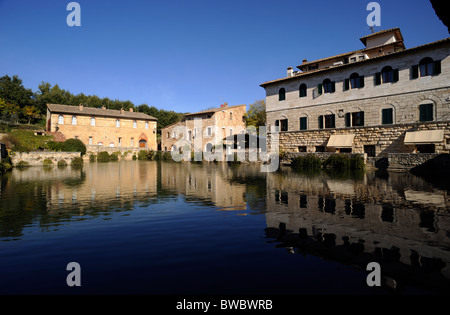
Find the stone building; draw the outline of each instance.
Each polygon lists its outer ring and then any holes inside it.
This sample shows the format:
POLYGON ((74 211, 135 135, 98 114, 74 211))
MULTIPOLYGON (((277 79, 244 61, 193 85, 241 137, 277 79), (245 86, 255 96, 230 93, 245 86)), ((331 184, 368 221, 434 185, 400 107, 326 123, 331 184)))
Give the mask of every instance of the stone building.
POLYGON ((369 156, 378 157, 385 156, 389 153, 411 153, 415 152, 440 153, 450 153, 450 38, 445 39, 412 48, 406 50, 400 29, 393 28, 368 35, 360 39, 366 48, 314 61, 304 60, 296 72, 289 66, 286 77, 266 82, 261 85, 266 91, 267 126, 278 130, 280 150, 295 152, 342 152, 365 153, 369 156))
POLYGON ((81 104, 78 106, 74 106, 51 104, 47 104, 47 132, 61 134, 67 139, 72 138, 79 139, 88 146, 127 148, 144 148, 157 150, 156 129, 157 119, 144 113, 133 112, 131 107, 129 111, 121 110, 109 110, 104 107, 98 108, 85 107, 81 104))
POLYGON ((186 142, 191 145, 192 150, 195 146, 195 141, 199 140, 198 147, 202 147, 202 151, 209 150, 221 141, 228 137, 243 133, 245 132, 246 126, 244 118, 246 111, 246 105, 229 106, 225 103, 223 106, 194 113, 185 114, 181 121, 168 126, 161 130, 161 149, 164 151, 172 151, 180 148, 186 142))

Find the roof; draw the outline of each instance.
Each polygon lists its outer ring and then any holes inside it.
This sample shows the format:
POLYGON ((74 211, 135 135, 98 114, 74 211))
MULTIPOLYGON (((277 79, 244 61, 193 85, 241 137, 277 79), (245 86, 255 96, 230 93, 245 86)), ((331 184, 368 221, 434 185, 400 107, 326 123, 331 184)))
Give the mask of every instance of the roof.
POLYGON ((120 118, 138 119, 145 120, 151 120, 155 121, 158 119, 144 113, 136 112, 132 112, 123 110, 111 110, 107 109, 90 107, 82 106, 77 106, 54 104, 47 104, 48 109, 52 112, 64 114, 71 114, 91 116, 98 116, 120 118))
POLYGON ((401 33, 399 28, 392 28, 390 29, 384 30, 374 33, 370 34, 360 38, 361 42, 365 45, 366 45, 366 39, 386 33, 393 32, 395 32, 396 38, 397 36, 397 41, 403 41, 403 37, 401 33))
POLYGON ((228 110, 234 108, 235 108, 243 106, 247 106, 245 104, 243 105, 238 105, 222 107, 205 110, 193 113, 188 113, 184 115, 186 116, 201 115, 205 114, 218 112, 224 110, 228 110))
MULTIPOLYGON (((338 68, 346 67, 351 66, 358 64, 389 57, 396 56, 400 54, 403 54, 437 45, 444 44, 450 42, 450 37, 441 40, 418 46, 412 48, 399 51, 389 54, 375 57, 351 63, 340 65, 333 66, 331 67, 318 69, 300 73, 295 75, 291 77, 286 77, 279 79, 268 81, 260 84, 261 88, 271 84, 294 79, 314 74, 319 72, 328 71, 338 68)), ((348 53, 344 54, 326 58, 320 60, 323 60, 333 58, 346 55, 352 53, 348 53)), ((395 44, 396 43, 389 43, 391 44, 381 45, 383 46, 395 44)), ((369 50, 367 49, 362 49, 360 51, 369 50)), ((378 47, 372 47, 371 50, 378 47)), ((318 60, 314 62, 321 61, 318 60)))

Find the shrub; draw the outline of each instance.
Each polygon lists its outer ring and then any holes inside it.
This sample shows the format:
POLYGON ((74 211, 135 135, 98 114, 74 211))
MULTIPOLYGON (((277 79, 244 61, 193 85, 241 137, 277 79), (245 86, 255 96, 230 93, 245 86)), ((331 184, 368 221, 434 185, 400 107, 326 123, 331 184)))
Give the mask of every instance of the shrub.
POLYGON ((51 159, 48 158, 44 159, 43 164, 43 165, 47 167, 52 166, 54 165, 53 161, 51 159))
POLYGON ((172 156, 170 152, 164 152, 162 156, 162 160, 167 161, 171 160, 172 158, 172 156))
POLYGON ((134 154, 133 153, 132 160, 137 160, 137 156, 134 154))
POLYGON ((78 166, 83 165, 83 159, 80 157, 76 157, 72 159, 71 164, 73 166, 78 166))
POLYGON ((110 156, 108 152, 104 151, 100 152, 99 152, 97 156, 97 162, 106 162, 110 161, 110 156))
POLYGON ((68 165, 66 161, 64 160, 59 160, 57 164, 58 167, 66 167, 68 165))
POLYGON ((349 169, 350 167, 350 159, 347 155, 337 154, 333 154, 324 161, 324 166, 329 167, 336 169, 349 169))
POLYGON ((95 155, 91 154, 89 156, 89 162, 95 162, 95 155))
POLYGON ((113 153, 109 156, 109 160, 112 161, 118 161, 119 159, 118 155, 115 153, 113 153))
POLYGON ((159 161, 161 161, 163 156, 163 153, 160 151, 156 151, 156 152, 153 159, 159 161))
POLYGON ((322 163, 320 159, 314 155, 313 154, 309 154, 306 156, 298 156, 293 159, 291 163, 291 166, 295 169, 317 169, 321 168, 322 163))
POLYGON ((353 155, 350 159, 350 165, 351 169, 361 170, 365 169, 365 166, 364 159, 362 156, 358 155, 353 155))
POLYGON ((30 166, 29 162, 23 161, 22 160, 17 163, 16 167, 21 168, 29 167, 30 166))
POLYGON ((62 144, 63 144, 62 142, 48 141, 47 144, 47 148, 52 151, 61 151, 62 149, 62 144))
POLYGON ((17 149, 20 145, 20 141, 14 135, 10 134, 5 134, 1 139, 1 143, 2 141, 5 145, 7 149, 13 150, 17 149))
POLYGON ((85 155, 86 153, 86 147, 84 143, 81 140, 77 139, 67 139, 62 145, 61 150, 67 152, 81 152, 81 156, 85 155))
POLYGON ((147 151, 145 150, 140 150, 138 153, 138 157, 137 155, 138 160, 147 160, 147 151))

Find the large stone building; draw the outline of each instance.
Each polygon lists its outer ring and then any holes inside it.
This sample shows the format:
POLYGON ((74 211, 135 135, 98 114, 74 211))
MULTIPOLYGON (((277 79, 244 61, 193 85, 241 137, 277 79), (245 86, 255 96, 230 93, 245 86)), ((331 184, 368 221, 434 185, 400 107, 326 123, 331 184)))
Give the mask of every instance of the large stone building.
POLYGON ((421 152, 450 153, 450 38, 445 39, 408 49, 405 48, 402 35, 399 28, 395 28, 371 34, 360 39, 366 48, 314 61, 303 60, 302 64, 297 67, 299 71, 288 68, 286 77, 261 84, 266 91, 267 125, 279 130, 279 142, 280 150, 295 152, 316 152, 321 151, 366 153, 370 156, 384 157, 389 153, 406 153, 421 152))
POLYGON ((129 111, 121 110, 109 110, 105 108, 97 108, 85 107, 81 104, 78 106, 74 106, 51 104, 47 104, 47 132, 62 134, 66 139, 73 138, 79 139, 88 146, 126 148, 144 148, 157 150, 156 129, 157 119, 143 113, 133 112, 132 107, 129 111))
POLYGON ((246 105, 227 106, 225 103, 223 106, 194 113, 185 114, 181 121, 168 126, 162 129, 161 134, 161 149, 164 151, 173 151, 179 149, 185 143, 191 144, 191 149, 194 149, 196 139, 200 140, 198 146, 202 148, 202 151, 209 151, 211 147, 228 137, 243 133, 245 132, 246 128, 244 117, 246 110, 246 105))

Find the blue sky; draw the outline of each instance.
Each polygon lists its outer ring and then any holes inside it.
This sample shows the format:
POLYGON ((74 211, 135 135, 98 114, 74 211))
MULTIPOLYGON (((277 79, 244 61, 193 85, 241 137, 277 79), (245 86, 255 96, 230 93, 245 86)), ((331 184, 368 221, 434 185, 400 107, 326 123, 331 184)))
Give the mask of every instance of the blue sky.
MULTIPOLYGON (((68 0, 25 1, 21 0, 0 0, 0 75, 19 75, 26 87, 36 91, 41 81, 57 85, 76 94, 83 92, 113 99, 130 100, 137 106, 144 103, 158 108, 180 112, 192 112, 216 106, 226 102, 230 105, 249 104, 265 97, 265 90, 258 85, 264 82, 286 76, 286 67, 299 65, 303 59, 314 60, 362 48, 359 38, 371 33, 365 21, 369 12, 365 9, 370 0, 276 0, 242 0, 238 1, 196 0, 149 1, 131 0, 78 0, 81 7, 81 27, 70 27, 66 24, 68 0)), ((376 31, 400 26, 407 48, 449 37, 447 29, 438 18, 428 0, 380 0, 381 12, 381 25, 376 31)))

